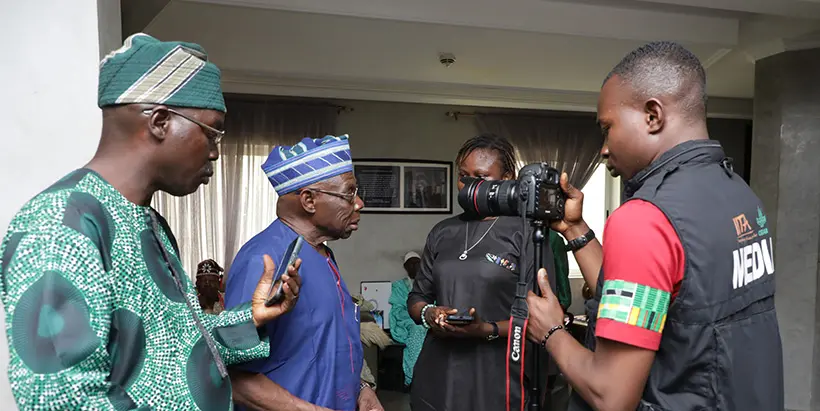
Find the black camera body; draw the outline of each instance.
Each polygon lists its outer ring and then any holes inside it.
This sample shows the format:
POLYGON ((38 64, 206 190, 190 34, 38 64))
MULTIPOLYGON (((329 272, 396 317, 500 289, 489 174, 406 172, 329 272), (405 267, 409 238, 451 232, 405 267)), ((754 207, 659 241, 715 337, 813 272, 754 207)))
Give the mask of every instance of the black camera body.
POLYGON ((545 163, 533 163, 525 166, 520 170, 518 180, 486 180, 468 177, 462 177, 461 182, 465 184, 463 189, 459 191, 458 198, 459 204, 467 213, 481 218, 496 216, 523 216, 530 220, 546 222, 563 219, 564 213, 565 195, 560 186, 560 172, 545 163))

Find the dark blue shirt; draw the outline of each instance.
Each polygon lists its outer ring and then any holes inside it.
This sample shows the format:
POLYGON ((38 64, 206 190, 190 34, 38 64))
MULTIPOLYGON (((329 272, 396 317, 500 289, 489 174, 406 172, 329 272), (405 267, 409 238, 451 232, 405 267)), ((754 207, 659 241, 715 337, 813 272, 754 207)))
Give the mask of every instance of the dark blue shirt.
MULTIPOLYGON (((339 411, 356 411, 363 355, 360 337, 359 314, 333 258, 326 258, 306 243, 299 255, 302 260, 300 271, 302 281, 299 300, 292 311, 267 324, 266 328, 270 341, 270 354, 268 358, 244 364, 238 367, 246 371, 262 373, 294 395, 313 404, 339 411)), ((229 308, 250 301, 263 271, 263 256, 267 254, 279 265, 290 243, 297 238, 297 234, 280 220, 276 221, 244 245, 233 261, 227 279, 225 305, 229 308)))

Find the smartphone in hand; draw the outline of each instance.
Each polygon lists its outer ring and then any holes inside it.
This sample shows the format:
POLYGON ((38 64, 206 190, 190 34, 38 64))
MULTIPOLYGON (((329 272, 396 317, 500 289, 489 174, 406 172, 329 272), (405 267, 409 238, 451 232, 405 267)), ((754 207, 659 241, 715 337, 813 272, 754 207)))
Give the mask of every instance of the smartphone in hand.
POLYGON ((451 314, 446 317, 446 322, 451 325, 460 326, 468 325, 474 321, 474 317, 470 315, 465 315, 451 314))
POLYGON ((285 297, 283 287, 284 283, 281 278, 287 271, 288 267, 294 264, 305 240, 302 236, 300 236, 291 243, 279 262, 276 268, 276 271, 270 288, 268 292, 268 296, 265 302, 265 306, 270 307, 282 301, 285 297))

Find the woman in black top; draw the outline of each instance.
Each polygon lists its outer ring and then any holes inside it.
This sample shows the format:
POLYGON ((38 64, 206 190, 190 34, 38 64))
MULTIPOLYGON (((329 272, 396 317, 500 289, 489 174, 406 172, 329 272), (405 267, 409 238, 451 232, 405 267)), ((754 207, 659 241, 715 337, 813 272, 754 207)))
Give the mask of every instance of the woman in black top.
MULTIPOLYGON (((521 217, 503 217, 474 220, 463 214, 441 221, 429 233, 422 258, 422 266, 408 298, 408 310, 415 321, 430 328, 414 370, 414 381, 411 391, 411 408, 415 411, 497 411, 506 409, 506 353, 509 318, 519 272, 523 268, 531 276, 533 261, 531 230, 521 233, 524 226, 521 217), (456 326, 446 322, 446 315, 456 313, 473 315, 475 319, 470 325, 456 326)), ((466 141, 456 159, 460 178, 465 176, 494 180, 515 178, 516 163, 514 149, 508 140, 491 135, 481 135, 466 141)), ((551 247, 544 247, 544 260, 550 273, 554 272, 551 247)))

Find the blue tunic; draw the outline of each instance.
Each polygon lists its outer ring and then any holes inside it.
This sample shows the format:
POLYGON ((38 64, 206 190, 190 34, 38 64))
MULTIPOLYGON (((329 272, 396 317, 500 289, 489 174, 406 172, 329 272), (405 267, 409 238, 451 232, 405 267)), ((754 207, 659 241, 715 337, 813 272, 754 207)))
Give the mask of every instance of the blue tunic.
MULTIPOLYGON (((363 362, 363 352, 360 337, 359 314, 333 258, 326 258, 306 243, 299 255, 302 260, 300 271, 302 282, 299 300, 293 310, 267 325, 267 332, 270 339, 270 357, 238 366, 243 370, 262 373, 294 395, 313 404, 339 411, 355 411, 358 397, 361 370, 363 362)), ((227 309, 250 300, 263 270, 263 255, 268 254, 278 265, 290 243, 297 237, 296 233, 280 220, 276 220, 242 247, 230 268, 227 280, 225 300, 227 309)))

